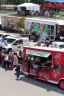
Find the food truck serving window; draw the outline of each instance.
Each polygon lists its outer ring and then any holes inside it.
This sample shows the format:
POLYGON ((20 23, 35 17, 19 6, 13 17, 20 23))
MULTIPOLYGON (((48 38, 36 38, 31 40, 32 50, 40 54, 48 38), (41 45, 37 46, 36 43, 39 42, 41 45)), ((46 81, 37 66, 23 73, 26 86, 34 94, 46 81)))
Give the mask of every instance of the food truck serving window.
POLYGON ((50 56, 52 54, 48 52, 44 52, 32 50, 26 50, 26 54, 34 55, 35 56, 46 57, 46 58, 50 56))

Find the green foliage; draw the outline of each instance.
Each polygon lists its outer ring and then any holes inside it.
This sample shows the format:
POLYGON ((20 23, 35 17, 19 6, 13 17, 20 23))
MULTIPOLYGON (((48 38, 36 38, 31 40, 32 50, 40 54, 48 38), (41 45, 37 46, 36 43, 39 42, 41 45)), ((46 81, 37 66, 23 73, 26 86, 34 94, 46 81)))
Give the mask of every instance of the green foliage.
POLYGON ((45 1, 43 0, 30 0, 30 2, 35 3, 41 4, 41 3, 45 1))
POLYGON ((60 18, 63 14, 60 10, 58 14, 60 16, 60 18))
POLYGON ((28 33, 28 29, 24 28, 24 33, 28 33))
POLYGON ((28 0, 7 0, 8 5, 9 4, 13 4, 17 5, 25 2, 28 2, 28 0))
POLYGON ((25 17, 22 17, 17 24, 17 28, 23 28, 24 29, 25 28, 24 24, 25 20, 25 17))
POLYGON ((23 0, 7 0, 7 3, 10 4, 15 4, 15 5, 19 4, 23 2, 23 0))
POLYGON ((14 5, 18 4, 17 5, 21 3, 29 2, 41 4, 40 3, 44 2, 44 0, 7 0, 7 3, 10 4, 16 4, 14 5))

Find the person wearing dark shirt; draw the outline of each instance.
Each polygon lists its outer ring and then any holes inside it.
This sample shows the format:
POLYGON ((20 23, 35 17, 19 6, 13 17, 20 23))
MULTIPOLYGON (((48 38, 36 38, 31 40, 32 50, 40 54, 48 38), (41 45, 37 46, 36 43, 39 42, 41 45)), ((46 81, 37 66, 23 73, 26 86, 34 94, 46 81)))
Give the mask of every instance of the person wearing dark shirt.
POLYGON ((29 73, 31 66, 31 58, 29 57, 28 56, 26 60, 28 68, 28 73, 29 73))
POLYGON ((33 66, 35 69, 37 74, 38 74, 40 67, 40 58, 36 57, 38 58, 35 58, 34 62, 34 66, 33 66))
POLYGON ((49 36, 48 36, 45 41, 46 46, 48 47, 50 43, 50 39, 49 36))
POLYGON ((49 70, 52 65, 52 61, 50 60, 45 61, 47 62, 41 63, 41 67, 47 70, 49 70))
POLYGON ((45 64, 45 66, 50 67, 52 65, 52 61, 51 60, 47 60, 45 64))

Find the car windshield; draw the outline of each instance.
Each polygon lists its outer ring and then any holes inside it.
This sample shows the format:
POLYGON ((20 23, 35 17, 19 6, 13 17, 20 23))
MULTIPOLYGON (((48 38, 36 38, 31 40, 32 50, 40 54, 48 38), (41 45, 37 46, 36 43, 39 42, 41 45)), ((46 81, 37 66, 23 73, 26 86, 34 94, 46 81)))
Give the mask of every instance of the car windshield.
POLYGON ((2 37, 4 38, 10 35, 3 35, 2 37))
POLYGON ((16 40, 12 38, 5 38, 4 40, 8 41, 6 42, 10 44, 14 42, 16 40))

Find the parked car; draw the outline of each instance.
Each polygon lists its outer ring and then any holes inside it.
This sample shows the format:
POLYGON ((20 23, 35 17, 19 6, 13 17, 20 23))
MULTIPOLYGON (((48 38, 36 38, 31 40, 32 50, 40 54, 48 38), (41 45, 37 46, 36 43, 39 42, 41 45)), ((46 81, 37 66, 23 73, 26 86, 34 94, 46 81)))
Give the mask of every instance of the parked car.
POLYGON ((9 36, 7 37, 6 37, 2 44, 3 51, 8 52, 8 53, 12 51, 13 49, 13 51, 20 50, 24 47, 22 46, 28 46, 29 44, 29 38, 27 37, 18 37, 20 36, 16 37, 9 36))

